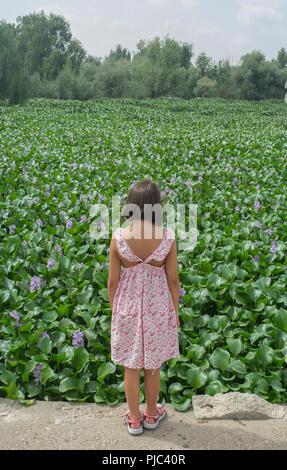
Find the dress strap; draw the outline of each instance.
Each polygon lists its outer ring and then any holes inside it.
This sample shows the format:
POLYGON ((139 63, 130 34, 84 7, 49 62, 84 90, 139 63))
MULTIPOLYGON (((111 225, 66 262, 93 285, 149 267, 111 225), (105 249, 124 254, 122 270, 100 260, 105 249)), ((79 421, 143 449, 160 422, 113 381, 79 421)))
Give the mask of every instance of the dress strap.
POLYGON ((138 257, 137 257, 129 247, 123 237, 123 228, 121 227, 117 227, 114 233, 116 240, 118 250, 121 256, 131 262, 139 261, 143 261, 138 257))
POLYGON ((166 227, 164 237, 162 241, 158 247, 145 261, 146 263, 153 259, 153 260, 160 261, 164 260, 168 254, 175 239, 175 234, 171 227, 166 227))

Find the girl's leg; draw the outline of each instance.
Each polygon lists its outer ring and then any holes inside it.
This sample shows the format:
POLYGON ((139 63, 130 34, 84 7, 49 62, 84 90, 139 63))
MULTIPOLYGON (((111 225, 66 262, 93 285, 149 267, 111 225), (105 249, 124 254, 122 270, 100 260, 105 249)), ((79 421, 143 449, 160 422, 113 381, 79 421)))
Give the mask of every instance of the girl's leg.
MULTIPOLYGON (((140 417, 139 403, 140 389, 140 381, 141 369, 133 369, 125 367, 124 378, 124 384, 125 392, 129 410, 129 414, 132 419, 136 419, 140 417)), ((131 424, 131 428, 138 428, 140 424, 131 424)))
MULTIPOLYGON (((160 368, 156 369, 157 370, 144 369, 144 384, 146 399, 146 414, 156 415, 157 412, 156 407, 159 393, 160 385, 160 368)), ((156 421, 152 418, 146 418, 147 422, 152 424, 156 421)))

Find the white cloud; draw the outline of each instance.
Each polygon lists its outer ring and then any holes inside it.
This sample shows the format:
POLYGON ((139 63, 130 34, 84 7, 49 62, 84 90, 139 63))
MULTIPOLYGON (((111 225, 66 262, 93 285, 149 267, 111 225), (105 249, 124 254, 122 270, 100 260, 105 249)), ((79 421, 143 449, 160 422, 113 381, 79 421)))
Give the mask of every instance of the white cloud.
POLYGON ((249 39, 245 36, 235 36, 235 37, 231 39, 231 44, 237 46, 248 46, 250 43, 249 39))
POLYGON ((174 6, 186 6, 190 7, 197 6, 198 4, 198 0, 145 0, 145 1, 148 5, 155 6, 167 7, 174 6))
POLYGON ((239 11, 237 17, 238 21, 242 24, 254 24, 263 19, 263 20, 270 19, 274 21, 282 20, 282 16, 279 10, 281 4, 280 0, 273 0, 270 6, 270 0, 236 0, 239 5, 239 11))
POLYGON ((201 35, 207 35, 220 34, 220 30, 216 27, 211 25, 209 26, 203 26, 196 29, 196 32, 201 35))

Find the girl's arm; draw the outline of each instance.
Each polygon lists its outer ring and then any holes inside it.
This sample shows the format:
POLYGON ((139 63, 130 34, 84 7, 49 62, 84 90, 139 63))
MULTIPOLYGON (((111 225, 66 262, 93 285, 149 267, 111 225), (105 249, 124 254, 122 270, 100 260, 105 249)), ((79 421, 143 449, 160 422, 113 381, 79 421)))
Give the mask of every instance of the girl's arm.
POLYGON ((109 263, 108 288, 108 294, 111 310, 113 310, 113 303, 116 290, 120 277, 120 267, 121 263, 117 253, 116 241, 113 237, 110 244, 109 263))
POLYGON ((167 279, 171 294, 175 309, 177 313, 177 326, 180 327, 179 321, 178 312, 180 293, 180 285, 178 273, 177 262, 177 253, 176 242, 174 241, 168 255, 167 256, 165 262, 165 268, 167 279))

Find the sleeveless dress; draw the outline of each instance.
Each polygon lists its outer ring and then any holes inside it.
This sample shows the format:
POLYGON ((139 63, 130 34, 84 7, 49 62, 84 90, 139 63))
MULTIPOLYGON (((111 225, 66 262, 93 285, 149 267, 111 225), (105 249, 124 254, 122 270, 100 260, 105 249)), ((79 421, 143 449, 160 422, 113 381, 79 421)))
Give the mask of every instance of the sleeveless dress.
POLYGON ((120 279, 114 297, 111 325, 111 360, 115 363, 130 368, 158 369, 164 361, 179 356, 179 346, 176 313, 168 284, 164 265, 159 267, 148 263, 152 260, 164 261, 175 239, 174 231, 169 226, 165 230, 164 237, 157 249, 144 260, 135 255, 128 245, 123 237, 123 228, 119 227, 114 231, 118 250, 121 256, 131 262, 140 262, 132 267, 121 266, 120 279))

